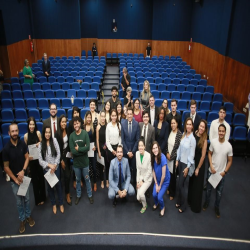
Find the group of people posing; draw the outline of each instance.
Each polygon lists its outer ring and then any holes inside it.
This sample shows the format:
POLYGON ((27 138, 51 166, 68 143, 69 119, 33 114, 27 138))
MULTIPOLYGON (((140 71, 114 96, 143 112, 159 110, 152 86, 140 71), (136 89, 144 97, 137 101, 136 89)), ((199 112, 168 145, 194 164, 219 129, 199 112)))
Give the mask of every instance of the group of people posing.
MULTIPOLYGON (((97 191, 97 159, 103 159, 104 165, 100 172, 101 188, 108 187, 108 196, 115 208, 119 199, 124 200, 128 196, 136 195, 137 199, 142 205, 140 213, 144 214, 148 207, 147 198, 153 181, 153 197, 154 201, 153 210, 160 209, 159 216, 163 217, 165 213, 164 195, 167 191, 170 200, 176 199, 175 205, 180 214, 185 212, 188 204, 193 212, 200 212, 202 207, 202 199, 205 171, 205 158, 207 150, 208 127, 207 122, 196 113, 196 101, 190 100, 190 113, 186 115, 183 127, 181 116, 177 111, 177 101, 172 99, 170 112, 167 100, 163 100, 162 107, 156 107, 154 98, 150 93, 150 85, 146 80, 141 97, 132 102, 128 92, 127 97, 128 102, 123 107, 117 95, 118 91, 117 87, 112 88, 112 96, 105 104, 104 108, 100 113, 96 113, 96 100, 92 99, 90 103, 90 110, 86 112, 85 117, 81 117, 81 113, 79 107, 73 107, 72 118, 67 125, 67 119, 65 115, 57 116, 57 107, 54 103, 50 105, 50 117, 43 121, 43 127, 42 134, 38 131, 35 119, 30 116, 28 120, 28 132, 24 137, 24 142, 18 137, 18 126, 14 123, 9 126, 10 141, 5 145, 3 152, 4 169, 11 179, 11 185, 17 202, 17 206, 21 223, 19 229, 20 233, 25 232, 25 222, 34 227, 35 222, 31 217, 31 212, 29 202, 29 190, 24 197, 17 195, 17 191, 28 169, 32 181, 35 200, 35 205, 42 205, 46 198, 44 175, 49 171, 57 176, 59 181, 53 188, 47 185, 48 193, 52 206, 53 214, 57 213, 57 202, 54 193, 56 189, 60 212, 64 214, 63 195, 63 185, 67 204, 72 205, 70 190, 71 175, 76 181, 76 191, 75 206, 80 202, 82 181, 85 181, 87 194, 90 204, 94 204, 93 193, 97 191), (39 148, 39 160, 34 160, 28 155, 27 145, 35 145, 39 148), (93 173, 92 186, 89 171, 90 165, 93 173), (189 176, 188 197, 185 183, 187 182, 189 176), (71 156, 73 160, 73 175, 71 169, 71 156), (93 151, 90 157, 87 155, 93 151)), ((220 217, 219 207, 226 174, 232 165, 232 147, 228 141, 230 133, 230 127, 225 120, 226 112, 225 108, 221 107, 218 119, 212 122, 209 135, 210 143, 208 154, 209 166, 208 176, 219 172, 222 178, 216 188, 215 214, 220 217)), ((202 210, 208 209, 212 188, 211 184, 207 182, 206 198, 202 210)))

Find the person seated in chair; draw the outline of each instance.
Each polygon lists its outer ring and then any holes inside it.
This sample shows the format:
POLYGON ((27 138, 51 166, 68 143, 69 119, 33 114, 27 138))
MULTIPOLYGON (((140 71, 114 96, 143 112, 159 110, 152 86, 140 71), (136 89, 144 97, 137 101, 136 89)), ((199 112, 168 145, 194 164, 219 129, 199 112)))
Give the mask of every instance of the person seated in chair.
POLYGON ((116 153, 116 158, 112 160, 110 164, 109 177, 109 186, 108 197, 113 200, 113 205, 115 208, 116 204, 116 196, 118 199, 118 197, 122 199, 127 197, 127 195, 131 196, 135 194, 135 192, 134 188, 130 183, 131 177, 130 168, 128 163, 128 159, 124 158, 123 155, 123 147, 120 145, 118 145, 116 153))

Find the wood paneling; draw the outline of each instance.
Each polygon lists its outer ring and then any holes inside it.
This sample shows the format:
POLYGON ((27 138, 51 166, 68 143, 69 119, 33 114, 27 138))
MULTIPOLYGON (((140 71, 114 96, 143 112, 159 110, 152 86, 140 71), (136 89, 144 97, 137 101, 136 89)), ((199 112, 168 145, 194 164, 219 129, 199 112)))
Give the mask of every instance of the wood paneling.
POLYGON ((34 53, 31 53, 30 50, 30 41, 28 40, 24 40, 7 46, 8 52, 9 61, 11 76, 13 77, 18 76, 17 71, 19 72, 19 71, 23 69, 24 65, 24 60, 27 59, 29 60, 30 66, 34 61, 35 63, 35 57, 34 53))
POLYGON ((47 53, 48 56, 54 56, 52 57, 59 56, 80 56, 81 54, 81 40, 79 39, 36 39, 35 43, 36 43, 35 49, 36 51, 36 55, 37 59, 41 59, 43 57, 43 53, 47 53))
POLYGON ((0 69, 3 71, 4 75, 5 78, 9 78, 11 77, 9 61, 8 52, 7 46, 0 46, 0 69))
POLYGON ((98 50, 98 55, 100 56, 99 52, 98 39, 96 38, 82 38, 81 41, 81 51, 84 50, 86 51, 86 56, 89 49, 90 50, 92 51, 93 42, 94 43, 95 43, 98 50))

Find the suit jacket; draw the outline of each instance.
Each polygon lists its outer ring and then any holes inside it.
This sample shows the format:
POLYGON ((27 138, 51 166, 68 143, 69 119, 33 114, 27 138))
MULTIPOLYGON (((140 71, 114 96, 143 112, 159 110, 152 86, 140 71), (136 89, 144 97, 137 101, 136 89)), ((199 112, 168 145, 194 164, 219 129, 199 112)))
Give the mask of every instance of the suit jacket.
POLYGON ((140 153, 138 150, 136 153, 136 159, 137 177, 137 182, 144 180, 146 182, 150 182, 152 181, 153 173, 152 175, 151 157, 150 152, 149 154, 146 150, 144 153, 144 155, 141 163, 140 157, 140 153))
MULTIPOLYGON (((193 132, 195 133, 196 130, 198 130, 198 128, 201 118, 202 120, 201 116, 196 113, 194 123, 194 128, 193 132)), ((190 113, 186 113, 184 119, 184 125, 186 120, 189 116, 190 118, 190 113)))
MULTIPOLYGON (((119 190, 119 186, 118 188, 119 180, 119 171, 118 162, 119 164, 117 157, 116 158, 112 160, 110 164, 109 177, 109 184, 111 188, 115 190, 116 194, 119 190)), ((125 184, 125 185, 124 189, 128 190, 130 184, 131 176, 129 164, 127 159, 123 157, 122 160, 123 177, 125 184)))
MULTIPOLYGON (((155 107, 155 121, 158 117, 158 116, 160 108, 156 106, 155 107)), ((151 123, 150 109, 150 105, 148 108, 145 109, 149 112, 149 123, 153 126, 151 123)))
MULTIPOLYGON (((50 126, 51 129, 51 117, 48 118, 43 121, 43 128, 46 126, 50 126)), ((59 117, 56 116, 57 120, 57 128, 59 125, 59 117)))
MULTIPOLYGON (((151 153, 151 147, 154 140, 155 142, 155 130, 153 126, 149 123, 148 124, 147 137, 147 141, 145 143, 145 148, 146 146, 145 150, 150 153, 151 153)), ((144 124, 145 123, 141 122, 139 123, 140 129, 140 134, 141 136, 142 132, 144 124)))
MULTIPOLYGON (((63 158, 63 148, 64 144, 62 136, 59 136, 58 129, 55 135, 55 139, 56 138, 59 145, 61 155, 60 158, 60 163, 63 158)), ((66 148, 65 149, 66 152, 69 152, 70 151, 69 144, 69 140, 70 134, 68 129, 66 127, 66 131, 68 138, 68 144, 66 148)))
POLYGON ((132 132, 131 136, 129 136, 128 129, 128 121, 127 119, 122 122, 121 131, 121 140, 122 138, 123 151, 124 155, 128 153, 128 152, 132 152, 134 156, 138 148, 138 142, 140 138, 140 130, 138 122, 134 120, 132 120, 132 132))
MULTIPOLYGON (((157 139, 156 139, 160 146, 162 152, 165 156, 166 151, 166 147, 168 142, 169 130, 169 126, 168 122, 164 121, 162 124, 162 126, 159 136, 156 136, 157 139)), ((158 120, 155 120, 154 125, 155 131, 155 135, 157 132, 158 120)))
POLYGON ((47 64, 46 65, 44 60, 42 63, 42 67, 44 75, 46 76, 45 74, 46 70, 47 72, 50 76, 50 71, 51 65, 50 67, 50 62, 51 61, 47 60, 47 64))

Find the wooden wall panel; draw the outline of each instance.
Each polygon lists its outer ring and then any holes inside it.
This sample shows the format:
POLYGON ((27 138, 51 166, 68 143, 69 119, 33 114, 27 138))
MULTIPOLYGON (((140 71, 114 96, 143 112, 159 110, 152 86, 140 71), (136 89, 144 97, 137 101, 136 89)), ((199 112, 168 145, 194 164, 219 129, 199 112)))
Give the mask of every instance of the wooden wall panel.
POLYGON ((29 60, 30 66, 34 61, 35 63, 35 57, 34 53, 31 53, 30 50, 30 41, 27 39, 7 46, 8 52, 9 61, 11 76, 13 77, 18 76, 17 71, 19 72, 19 71, 23 69, 24 65, 24 60, 27 59, 29 60))
MULTIPOLYGON (((99 49, 98 46, 98 39, 96 38, 82 38, 81 41, 81 51, 84 50, 86 51, 86 56, 89 49, 90 50, 92 51, 93 42, 94 43, 95 43, 97 48, 98 48, 99 51, 99 49)), ((98 53, 100 52, 98 51, 98 53)))
POLYGON ((36 39, 35 42, 35 50, 37 59, 41 59, 43 57, 43 53, 45 53, 46 52, 48 56, 54 56, 52 57, 59 56, 80 56, 81 54, 81 40, 79 39, 36 39))
POLYGON ((6 78, 10 78, 11 76, 9 61, 8 52, 7 46, 0 46, 0 69, 3 71, 5 79, 6 78))

